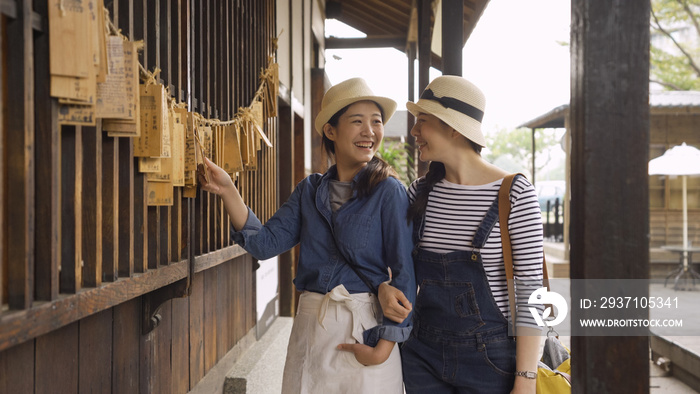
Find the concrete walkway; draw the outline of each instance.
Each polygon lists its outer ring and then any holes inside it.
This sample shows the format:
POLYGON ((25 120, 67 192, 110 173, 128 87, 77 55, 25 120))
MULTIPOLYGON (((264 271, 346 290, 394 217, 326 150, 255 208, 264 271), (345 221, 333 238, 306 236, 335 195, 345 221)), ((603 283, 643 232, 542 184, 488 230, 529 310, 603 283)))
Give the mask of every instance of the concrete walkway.
MULTIPOLYGON (((291 331, 292 318, 284 317, 278 317, 268 332, 242 356, 226 376, 223 393, 230 394, 246 393, 251 394, 277 394, 281 392, 282 375, 288 339, 291 331)), ((698 393, 675 377, 668 371, 650 361, 650 394, 657 394, 666 393, 683 394, 698 393)), ((699 337, 683 337, 688 344, 694 341, 695 345, 700 345, 699 337)), ((568 347, 570 347, 570 337, 563 337, 559 339, 568 347)), ((576 355, 572 355, 576 360, 576 355)))

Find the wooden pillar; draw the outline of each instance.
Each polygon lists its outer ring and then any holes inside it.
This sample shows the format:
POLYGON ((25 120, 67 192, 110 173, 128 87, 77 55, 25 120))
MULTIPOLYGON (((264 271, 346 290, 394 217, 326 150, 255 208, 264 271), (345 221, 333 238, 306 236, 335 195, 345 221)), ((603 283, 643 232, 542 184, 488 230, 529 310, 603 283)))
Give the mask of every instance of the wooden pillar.
MULTIPOLYGON (((573 0, 572 4, 571 39, 571 84, 572 179, 571 218, 571 279, 645 279, 649 274, 648 213, 649 87, 649 25, 650 3, 633 0, 573 0)), ((574 330, 572 338, 573 370, 573 393, 645 393, 649 391, 649 337, 642 336, 576 336, 574 330)), ((576 308, 576 300, 586 296, 581 285, 571 288, 572 302, 572 323, 588 316, 592 312, 576 308)), ((648 287, 644 287, 636 296, 648 295, 648 287)), ((625 310, 620 310, 620 317, 628 317, 625 310)), ((645 309, 637 314, 649 314, 645 309)))
MULTIPOLYGON (((279 178, 278 198, 280 202, 285 202, 291 194, 296 184, 294 181, 294 114, 288 102, 279 107, 279 146, 287 148, 279 149, 278 164, 279 178)), ((278 264, 279 288, 279 312, 281 316, 293 316, 294 292, 293 279, 294 255, 293 251, 288 251, 280 254, 278 264)), ((285 97, 291 102, 291 90, 289 90, 289 97, 285 97)))
POLYGON ((321 110, 321 105, 323 96, 330 86, 330 82, 326 76, 325 69, 319 68, 315 68, 311 70, 311 121, 312 125, 311 138, 311 144, 312 172, 324 173, 328 168, 328 157, 323 147, 322 138, 315 129, 314 123, 314 119, 321 110))
POLYGON ((11 115, 4 120, 5 158, 6 206, 12 208, 5 211, 7 246, 6 252, 8 301, 10 309, 25 309, 31 307, 33 300, 35 234, 34 229, 35 208, 34 153, 35 145, 34 134, 35 130, 34 113, 34 55, 32 23, 32 2, 27 0, 15 2, 17 15, 16 19, 5 19, 5 30, 3 40, 7 52, 2 55, 6 58, 5 70, 8 76, 5 87, 7 93, 5 113, 11 115))
MULTIPOLYGON (((408 160, 407 161, 407 174, 409 179, 414 179, 416 171, 416 157, 415 140, 411 134, 412 128, 415 122, 413 115, 408 111, 406 112, 407 120, 407 143, 406 147, 408 160)), ((413 42, 408 45, 406 53, 408 58, 408 100, 414 102, 416 101, 415 92, 415 64, 417 48, 417 43, 413 42)))
POLYGON ((463 12, 463 0, 442 0, 442 28, 441 35, 443 68, 442 66, 443 75, 453 75, 462 76, 462 55, 464 31, 463 12))
MULTIPOLYGON (((431 38, 430 21, 432 13, 430 0, 417 0, 418 14, 418 45, 419 67, 419 83, 418 88, 419 92, 423 91, 429 83, 429 70, 431 66, 431 38)), ((417 177, 425 175, 428 168, 428 163, 417 160, 417 177)))
MULTIPOLYGON (((35 141, 36 157, 40 158, 40 165, 35 165, 35 179, 42 180, 35 183, 36 212, 35 219, 35 245, 42 245, 35 248, 35 292, 37 300, 47 301, 56 299, 59 295, 58 272, 60 257, 59 219, 60 205, 60 127, 57 121, 58 106, 56 99, 43 99, 50 96, 49 43, 48 31, 35 34, 34 41, 35 97, 43 98, 35 101, 35 141)), ((48 15, 48 2, 37 2, 34 11, 40 15, 48 15)))

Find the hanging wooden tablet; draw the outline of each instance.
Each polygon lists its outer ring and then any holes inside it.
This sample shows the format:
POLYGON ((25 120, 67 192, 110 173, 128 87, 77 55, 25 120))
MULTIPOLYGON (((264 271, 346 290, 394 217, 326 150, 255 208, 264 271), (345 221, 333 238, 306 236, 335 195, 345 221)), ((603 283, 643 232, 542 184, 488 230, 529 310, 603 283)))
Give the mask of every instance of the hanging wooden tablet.
POLYGON ((157 182, 147 181, 146 193, 148 206, 169 206, 173 205, 173 186, 172 182, 157 182))
POLYGON ((51 96, 63 99, 71 99, 75 101, 83 103, 89 99, 89 88, 87 84, 87 78, 76 77, 72 76, 63 76, 51 75, 51 96))
POLYGON ((121 37, 115 36, 110 36, 108 40, 108 58, 109 72, 103 83, 97 83, 96 116, 100 118, 123 118, 127 116, 127 105, 126 84, 124 68, 124 41, 121 37))
POLYGON ((277 116, 277 98, 279 87, 279 67, 277 63, 271 63, 267 69, 265 82, 266 86, 265 101, 266 105, 265 108, 266 112, 265 114, 267 118, 277 116))
POLYGON ((194 114, 190 112, 186 112, 184 120, 185 131, 184 158, 185 185, 196 185, 196 149, 194 136, 195 126, 195 121, 194 114))
MULTIPOLYGON (((212 128, 208 126, 205 126, 199 129, 203 132, 200 135, 201 139, 200 140, 203 145, 203 154, 208 158, 212 158, 213 154, 213 132, 212 128)), ((200 162, 203 163, 203 160, 200 162)))
POLYGON ((183 190, 183 198, 196 198, 197 196, 197 187, 198 186, 195 185, 191 186, 185 186, 183 190))
POLYGON ((108 69, 107 40, 109 36, 105 21, 105 9, 103 0, 96 0, 97 36, 96 40, 97 44, 98 60, 95 65, 97 69, 96 80, 99 83, 105 82, 107 74, 109 73, 108 69))
POLYGON ((252 125, 258 138, 255 139, 256 142, 255 147, 256 150, 260 150, 260 140, 262 140, 268 148, 272 148, 272 144, 263 131, 264 119, 262 115, 262 103, 257 101, 253 104, 252 108, 254 116, 254 121, 252 125))
MULTIPOLYGON (((165 91, 163 85, 159 84, 150 84, 146 85, 140 85, 141 136, 133 139, 134 149, 134 156, 141 157, 164 157, 164 134, 166 133, 167 111, 165 100, 165 91)), ((167 136, 167 144, 169 145, 169 135, 167 136)), ((169 157, 169 147, 168 145, 167 150, 169 157)))
MULTIPOLYGON (((183 114, 176 111, 173 111, 171 115, 173 125, 172 132, 173 130, 172 141, 172 164, 173 168, 172 172, 173 186, 185 186, 185 166, 184 162, 185 142, 185 128, 183 122, 182 123, 183 114)), ((184 115, 186 117, 186 111, 184 115)))
MULTIPOLYGON (((153 182, 168 182, 172 183, 173 162, 171 157, 163 157, 159 159, 161 163, 161 167, 159 171, 152 173, 148 173, 146 176, 147 180, 153 182)), ((170 116, 168 116, 168 121, 166 129, 170 129, 172 127, 171 120, 170 116)), ((168 131, 168 140, 170 134, 168 131)), ((172 111, 168 111, 169 115, 172 111)), ((168 143, 169 147, 170 145, 169 141, 168 143)))
POLYGON ((273 104, 272 107, 271 116, 274 117, 278 116, 278 103, 279 81, 279 64, 275 62, 271 64, 271 72, 270 72, 272 80, 271 96, 271 100, 273 104))
POLYGON ((146 173, 155 173, 160 172, 162 167, 161 164, 162 163, 160 158, 150 158, 138 157, 139 168, 139 172, 146 173))
POLYGON ((171 138, 173 125, 170 119, 171 110, 169 109, 166 98, 163 103, 164 113, 162 134, 161 138, 162 144, 161 153, 160 157, 165 158, 170 158, 172 155, 172 140, 171 138))
POLYGON ((48 0, 49 16, 49 43, 50 73, 54 75, 87 78, 90 70, 95 68, 92 53, 93 48, 89 43, 88 38, 90 34, 89 28, 90 24, 89 17, 89 2, 82 0, 48 0))
POLYGON ((160 170, 156 172, 147 173, 146 177, 149 182, 168 182, 172 183, 172 175, 173 165, 172 158, 160 158, 161 166, 160 170))
POLYGON ((104 40, 104 34, 101 38, 99 34, 98 12, 97 8, 98 0, 82 0, 82 2, 87 3, 88 17, 88 32, 87 41, 89 48, 92 67, 90 72, 94 74, 95 84, 98 82, 98 78, 102 78, 106 77, 107 71, 106 67, 101 77, 99 74, 102 70, 102 66, 106 66, 106 57, 103 61, 100 56, 100 40, 104 40))
POLYGON ((58 123, 64 125, 96 126, 95 106, 91 105, 60 104, 59 104, 58 107, 58 123))
POLYGON ((125 87, 126 113, 122 119, 104 119, 102 129, 108 131, 109 137, 136 137, 140 136, 140 101, 138 55, 138 49, 143 44, 129 41, 123 41, 124 57, 124 71, 125 87))
POLYGON ((232 175, 240 171, 243 171, 243 166, 238 136, 237 126, 233 125, 224 126, 223 135, 223 169, 228 173, 232 175))
POLYGON ((214 163, 221 167, 222 165, 222 158, 220 150, 221 144, 221 140, 222 138, 220 134, 221 127, 216 124, 211 126, 213 138, 212 140, 213 150, 212 154, 211 159, 214 163))
POLYGON ((255 138, 254 139, 254 149, 257 151, 261 149, 262 130, 260 128, 263 123, 264 114, 263 113, 263 103, 260 101, 254 101, 251 105, 250 109, 251 111, 251 126, 253 129, 255 138))
POLYGON ((246 170, 257 170, 257 152, 256 143, 259 143, 259 137, 256 133, 255 128, 253 122, 248 122, 247 125, 248 142, 249 162, 247 167, 246 165, 246 170))
POLYGON ((246 170, 250 162, 250 158, 251 154, 250 153, 249 140, 248 136, 249 134, 247 126, 247 122, 243 121, 239 125, 240 137, 239 142, 242 160, 243 165, 246 170))

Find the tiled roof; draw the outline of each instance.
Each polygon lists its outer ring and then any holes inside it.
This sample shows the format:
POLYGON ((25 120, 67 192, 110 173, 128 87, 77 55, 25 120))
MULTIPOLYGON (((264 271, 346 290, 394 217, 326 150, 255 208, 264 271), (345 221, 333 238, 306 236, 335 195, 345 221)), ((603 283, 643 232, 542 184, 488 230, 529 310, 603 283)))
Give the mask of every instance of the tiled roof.
POLYGON ((650 103, 651 107, 700 107, 700 91, 661 91, 659 92, 654 92, 650 93, 650 103))
MULTIPOLYGON (((650 93, 649 99, 652 116, 655 111, 657 114, 666 113, 670 111, 676 113, 675 109, 680 109, 679 113, 684 114, 696 113, 700 112, 700 91, 656 91, 650 93)), ((524 123, 517 127, 538 128, 559 128, 564 127, 564 119, 569 110, 569 104, 564 104, 546 113, 524 123)))

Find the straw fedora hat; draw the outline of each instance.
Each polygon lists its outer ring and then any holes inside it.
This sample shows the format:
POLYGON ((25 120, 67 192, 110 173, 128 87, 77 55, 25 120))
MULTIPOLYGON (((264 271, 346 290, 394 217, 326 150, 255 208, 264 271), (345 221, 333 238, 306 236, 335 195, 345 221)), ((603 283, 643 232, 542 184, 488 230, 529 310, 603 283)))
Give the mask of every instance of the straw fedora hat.
POLYGON ((481 122, 483 117, 485 105, 485 98, 483 94, 474 84, 459 76, 440 76, 433 80, 425 89, 416 103, 408 101, 405 106, 416 118, 419 113, 427 113, 435 116, 476 144, 485 147, 486 142, 481 129, 481 122))
POLYGON ((385 124, 389 120, 396 110, 397 104, 394 100, 385 97, 377 96, 373 93, 364 79, 360 78, 352 78, 332 86, 325 94, 322 101, 321 110, 317 116, 315 122, 316 131, 323 136, 323 127, 335 113, 349 105, 359 101, 371 100, 377 103, 383 111, 384 115, 383 120, 385 124))

